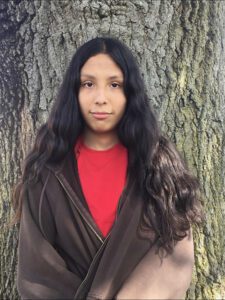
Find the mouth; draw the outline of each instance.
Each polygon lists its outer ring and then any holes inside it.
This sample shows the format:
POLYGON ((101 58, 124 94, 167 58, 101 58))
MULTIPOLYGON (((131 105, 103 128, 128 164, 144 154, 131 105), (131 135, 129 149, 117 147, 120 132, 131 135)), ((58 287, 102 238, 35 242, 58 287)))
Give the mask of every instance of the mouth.
POLYGON ((104 112, 90 112, 95 119, 102 119, 100 120, 108 118, 112 113, 104 112))

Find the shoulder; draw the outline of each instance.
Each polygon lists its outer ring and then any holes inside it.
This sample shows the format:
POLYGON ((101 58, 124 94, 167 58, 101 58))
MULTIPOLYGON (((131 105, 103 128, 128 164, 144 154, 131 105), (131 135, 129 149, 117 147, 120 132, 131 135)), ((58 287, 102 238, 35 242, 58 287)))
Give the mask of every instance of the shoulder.
POLYGON ((69 152, 60 160, 56 162, 48 162, 44 165, 39 173, 38 177, 37 179, 30 182, 29 181, 28 187, 27 185, 28 190, 32 190, 32 194, 34 192, 40 192, 40 190, 48 188, 48 184, 53 181, 55 182, 57 179, 57 174, 61 173, 63 169, 67 169, 68 165, 72 163, 73 156, 71 152, 69 152))
POLYGON ((37 178, 34 179, 28 182, 26 186, 26 193, 29 198, 32 194, 32 198, 37 196, 38 197, 40 196, 44 188, 45 189, 47 187, 47 183, 49 180, 50 176, 54 175, 53 174, 47 167, 43 167, 37 178))
POLYGON ((49 206, 53 212, 56 210, 61 202, 63 202, 65 195, 62 190, 62 186, 60 183, 60 176, 67 178, 68 182, 72 184, 75 182, 73 161, 74 157, 69 152, 63 159, 56 163, 52 164, 46 164, 42 169, 39 175, 37 180, 29 183, 26 193, 28 198, 31 205, 35 206, 36 210, 38 209, 40 213, 49 206))

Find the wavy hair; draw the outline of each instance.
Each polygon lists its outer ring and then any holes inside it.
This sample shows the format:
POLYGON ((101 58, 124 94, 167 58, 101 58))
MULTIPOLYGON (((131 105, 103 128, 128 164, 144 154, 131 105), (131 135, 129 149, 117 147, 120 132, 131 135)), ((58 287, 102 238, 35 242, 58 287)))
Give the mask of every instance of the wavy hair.
POLYGON ((97 37, 87 42, 77 49, 67 69, 56 100, 50 113, 48 120, 41 127, 37 133, 33 148, 27 156, 24 162, 21 180, 16 187, 13 201, 16 212, 15 220, 19 221, 21 216, 23 192, 30 181, 37 180, 43 168, 46 163, 54 163, 62 160, 75 144, 85 125, 78 103, 78 94, 80 86, 80 71, 85 62, 91 57, 100 53, 108 54, 121 69, 124 76, 124 91, 127 101, 126 110, 117 128, 118 137, 123 145, 127 147, 129 156, 128 169, 131 177, 135 178, 137 192, 142 198, 144 202, 144 208, 140 228, 152 228, 159 239, 159 245, 168 251, 172 250, 175 242, 185 237, 192 223, 197 223, 201 220, 198 180, 190 174, 184 162, 175 147, 160 131, 157 120, 149 102, 141 75, 135 58, 127 46, 115 38, 109 37, 97 37))

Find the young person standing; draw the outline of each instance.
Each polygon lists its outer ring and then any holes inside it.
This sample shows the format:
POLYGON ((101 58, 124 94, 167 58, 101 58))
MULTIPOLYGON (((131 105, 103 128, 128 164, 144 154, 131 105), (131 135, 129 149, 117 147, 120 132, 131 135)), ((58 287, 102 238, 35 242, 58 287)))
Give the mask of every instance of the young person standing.
POLYGON ((58 96, 47 121, 38 131, 33 148, 25 160, 21 181, 17 186, 14 199, 16 217, 20 222, 17 287, 22 298, 37 299, 178 299, 184 296, 190 283, 194 258, 191 225, 200 222, 201 212, 198 196, 199 183, 189 172, 173 144, 161 134, 157 121, 144 91, 144 85, 136 62, 130 50, 117 39, 104 37, 92 39, 80 47, 74 55, 64 77, 58 96))

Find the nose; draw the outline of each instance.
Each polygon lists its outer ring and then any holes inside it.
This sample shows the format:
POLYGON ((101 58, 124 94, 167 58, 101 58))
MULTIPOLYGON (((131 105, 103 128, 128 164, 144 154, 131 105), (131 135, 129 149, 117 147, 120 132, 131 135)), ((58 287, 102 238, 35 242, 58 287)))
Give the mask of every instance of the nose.
POLYGON ((100 89, 98 89, 95 96, 95 104, 99 104, 101 105, 107 103, 107 96, 104 89, 102 88, 100 89))

